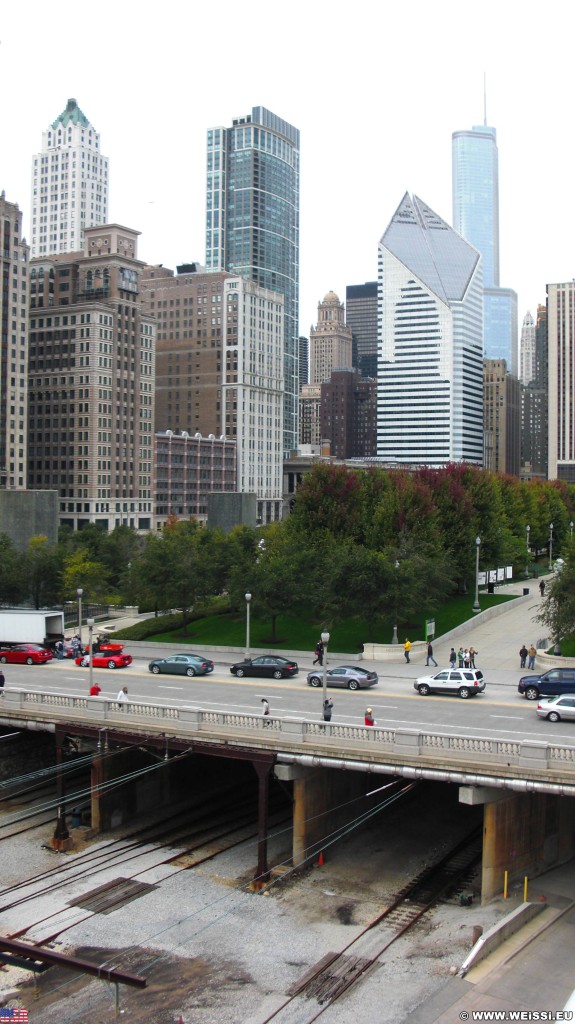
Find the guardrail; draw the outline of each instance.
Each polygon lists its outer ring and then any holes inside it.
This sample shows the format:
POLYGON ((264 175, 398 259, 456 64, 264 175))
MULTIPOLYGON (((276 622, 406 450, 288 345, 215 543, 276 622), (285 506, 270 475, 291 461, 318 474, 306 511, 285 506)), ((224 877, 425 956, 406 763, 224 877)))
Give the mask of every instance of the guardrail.
POLYGON ((529 740, 507 740, 484 737, 465 737, 437 731, 318 722, 292 717, 277 717, 130 701, 122 704, 110 699, 13 688, 6 688, 0 703, 0 720, 3 724, 79 722, 101 728, 139 728, 181 738, 190 737, 292 753, 297 752, 346 760, 360 760, 370 763, 387 760, 397 764, 431 766, 453 771, 463 768, 473 773, 480 772, 506 778, 512 775, 553 783, 562 780, 572 785, 575 781, 575 747, 529 740))

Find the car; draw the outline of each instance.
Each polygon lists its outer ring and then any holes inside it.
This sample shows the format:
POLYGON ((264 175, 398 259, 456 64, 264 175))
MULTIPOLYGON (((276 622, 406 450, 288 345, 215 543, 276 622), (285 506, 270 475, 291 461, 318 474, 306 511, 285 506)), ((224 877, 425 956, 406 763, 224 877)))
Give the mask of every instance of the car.
POLYGON ((413 687, 422 695, 448 693, 456 693, 463 699, 475 696, 485 690, 485 681, 480 669, 444 669, 434 675, 417 678, 413 687))
POLYGON ((539 702, 536 709, 537 715, 552 722, 557 722, 566 719, 575 720, 575 694, 564 694, 546 699, 539 702))
POLYGON ((214 664, 211 660, 198 655, 184 654, 178 654, 163 658, 154 659, 149 663, 148 670, 154 674, 168 673, 171 674, 182 674, 192 677, 196 675, 204 675, 212 672, 214 668, 214 664))
POLYGON ((52 651, 38 645, 30 644, 22 644, 6 649, 0 650, 0 662, 11 664, 25 664, 29 665, 38 664, 44 664, 53 658, 52 651))
MULTIPOLYGON (((132 655, 121 653, 96 653, 92 655, 92 663, 93 667, 100 668, 116 669, 126 667, 132 663, 132 655)), ((81 667, 88 667, 89 661, 89 655, 85 655, 76 657, 75 664, 81 667)))
MULTIPOLYGON (((332 687, 342 687, 354 690, 372 687, 378 683, 378 674, 361 666, 346 665, 332 668, 326 671, 326 685, 332 687)), ((307 676, 307 683, 313 687, 320 687, 323 683, 323 673, 313 669, 307 676)))
POLYGON ((299 667, 296 661, 280 656, 266 655, 247 660, 231 665, 230 672, 238 677, 248 676, 267 677, 279 679, 293 676, 298 673, 299 667))
POLYGON ((520 679, 518 685, 518 692, 529 700, 537 700, 540 695, 549 696, 567 694, 575 694, 575 668, 553 668, 542 674, 533 673, 520 679))

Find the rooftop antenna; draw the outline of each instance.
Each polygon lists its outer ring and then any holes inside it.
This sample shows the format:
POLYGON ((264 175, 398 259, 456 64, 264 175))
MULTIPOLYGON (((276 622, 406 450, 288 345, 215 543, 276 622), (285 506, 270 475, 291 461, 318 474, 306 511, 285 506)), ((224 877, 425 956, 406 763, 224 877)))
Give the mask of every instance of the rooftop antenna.
POLYGON ((484 71, 484 126, 487 126, 486 99, 486 74, 484 71))

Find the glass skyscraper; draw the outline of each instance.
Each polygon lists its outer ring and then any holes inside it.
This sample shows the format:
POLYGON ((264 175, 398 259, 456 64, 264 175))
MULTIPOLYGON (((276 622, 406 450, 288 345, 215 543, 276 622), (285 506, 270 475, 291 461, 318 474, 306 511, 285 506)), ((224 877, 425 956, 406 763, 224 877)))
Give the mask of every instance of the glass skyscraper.
POLYGON ((254 107, 249 115, 234 119, 230 128, 221 127, 208 130, 207 163, 206 263, 207 270, 226 270, 283 295, 285 304, 284 331, 284 414, 283 447, 287 454, 298 447, 299 341, 298 333, 299 305, 299 130, 263 107, 254 107))
POLYGON ((484 352, 487 359, 506 359, 508 369, 516 376, 518 372, 517 329, 517 295, 513 290, 500 287, 499 246, 499 206, 498 153, 495 128, 484 124, 467 131, 454 132, 452 138, 452 177, 453 223, 455 229, 482 254, 484 294, 484 352))

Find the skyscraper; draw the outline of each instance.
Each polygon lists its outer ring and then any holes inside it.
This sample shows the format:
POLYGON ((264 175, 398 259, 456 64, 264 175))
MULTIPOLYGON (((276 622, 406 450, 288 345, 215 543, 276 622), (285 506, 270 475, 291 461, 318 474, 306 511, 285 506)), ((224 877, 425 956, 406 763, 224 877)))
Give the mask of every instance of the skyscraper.
POLYGON ((505 359, 509 371, 516 376, 518 372, 517 347, 517 295, 511 288, 500 288, 499 244, 499 193, 496 129, 484 123, 469 130, 452 133, 452 146, 453 227, 481 253, 483 266, 484 308, 484 354, 489 359, 505 359))
POLYGON ((378 456, 388 461, 417 465, 442 466, 451 461, 462 460, 482 465, 483 453, 482 275, 480 254, 419 199, 406 193, 379 244, 379 297, 382 334, 378 375, 378 456))
POLYGON ((564 283, 547 285, 548 371, 548 478, 564 480, 575 484, 575 325, 573 315, 575 304, 575 280, 564 283))
POLYGON ((352 331, 354 358, 354 364, 364 377, 377 378, 378 324, 378 285, 377 280, 359 285, 348 285, 346 289, 346 322, 352 331))
POLYGON ((83 232, 85 227, 108 223, 108 159, 100 154, 100 137, 78 106, 74 98, 68 100, 65 109, 42 135, 42 151, 33 157, 31 211, 31 258, 65 252, 83 252, 83 232))
POLYGON ((352 369, 352 332, 350 327, 346 326, 344 308, 337 295, 331 290, 318 305, 318 320, 316 326, 310 329, 309 350, 309 359, 310 363, 309 378, 310 384, 320 384, 329 380, 333 370, 341 368, 352 369))
POLYGON ((25 489, 27 485, 27 398, 28 346, 27 342, 28 316, 28 272, 29 248, 22 236, 22 214, 17 204, 8 202, 3 191, 0 196, 0 488, 25 489))
POLYGON ((530 312, 527 312, 523 320, 520 341, 520 379, 522 384, 526 386, 536 377, 536 329, 535 322, 530 312))
POLYGON ((298 441, 298 411, 299 377, 298 369, 299 267, 299 130, 263 107, 253 107, 251 114, 234 119, 230 128, 219 127, 208 130, 207 154, 206 266, 208 270, 226 270, 284 296, 284 452, 296 451, 298 441))
POLYGON ((521 475, 528 480, 535 477, 545 479, 548 475, 548 433, 549 421, 548 398, 548 350, 547 309, 546 305, 538 304, 535 328, 535 371, 533 379, 523 388, 522 394, 521 475))

